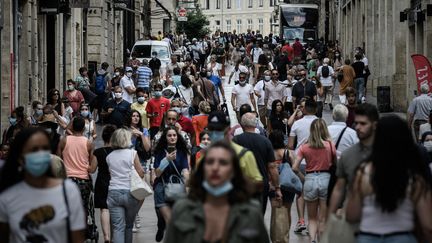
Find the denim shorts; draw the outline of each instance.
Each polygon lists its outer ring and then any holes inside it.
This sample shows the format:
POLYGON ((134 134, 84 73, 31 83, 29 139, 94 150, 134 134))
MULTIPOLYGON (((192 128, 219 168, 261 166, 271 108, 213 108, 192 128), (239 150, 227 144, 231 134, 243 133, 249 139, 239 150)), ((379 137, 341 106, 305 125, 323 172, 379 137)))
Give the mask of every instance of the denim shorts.
POLYGON ((155 206, 156 208, 160 208, 168 205, 165 199, 165 195, 164 186, 162 182, 158 183, 154 186, 154 198, 155 206))
POLYGON ((312 173, 306 174, 304 183, 303 188, 303 192, 304 200, 307 201, 314 201, 318 199, 323 200, 327 200, 328 192, 328 187, 330 179, 330 173, 324 172, 318 172, 316 173, 312 173))

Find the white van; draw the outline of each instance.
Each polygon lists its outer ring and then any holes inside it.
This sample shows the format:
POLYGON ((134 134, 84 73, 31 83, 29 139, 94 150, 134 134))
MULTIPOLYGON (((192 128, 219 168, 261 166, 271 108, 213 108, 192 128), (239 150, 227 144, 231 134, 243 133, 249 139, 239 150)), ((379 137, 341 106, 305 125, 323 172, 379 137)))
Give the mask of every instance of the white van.
POLYGON ((141 61, 145 59, 149 61, 153 52, 157 52, 157 57, 160 59, 161 63, 161 68, 160 72, 162 77, 165 74, 167 65, 170 61, 172 53, 172 50, 170 44, 164 41, 144 40, 137 40, 132 49, 131 54, 132 56, 132 53, 136 53, 136 58, 141 61))

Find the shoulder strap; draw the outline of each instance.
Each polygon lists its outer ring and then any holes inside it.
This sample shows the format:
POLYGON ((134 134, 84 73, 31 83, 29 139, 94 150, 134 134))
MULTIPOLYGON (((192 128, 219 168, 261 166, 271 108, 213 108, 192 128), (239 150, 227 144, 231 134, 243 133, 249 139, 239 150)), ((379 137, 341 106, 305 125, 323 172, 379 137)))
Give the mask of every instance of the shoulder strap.
POLYGON ((169 161, 174 168, 176 172, 179 177, 179 178, 182 182, 184 185, 184 183, 183 179, 181 175, 177 169, 173 161, 169 161))
POLYGON ((66 222, 67 228, 67 237, 68 243, 71 243, 72 241, 71 234, 70 217, 70 210, 69 203, 67 197, 66 190, 65 181, 64 179, 62 183, 62 187, 63 195, 67 212, 66 222))
POLYGON ((243 148, 239 154, 238 157, 239 157, 239 161, 249 150, 247 148, 243 148))
POLYGON ((341 132, 339 136, 335 145, 336 149, 337 149, 344 133, 348 126, 346 126, 341 132))

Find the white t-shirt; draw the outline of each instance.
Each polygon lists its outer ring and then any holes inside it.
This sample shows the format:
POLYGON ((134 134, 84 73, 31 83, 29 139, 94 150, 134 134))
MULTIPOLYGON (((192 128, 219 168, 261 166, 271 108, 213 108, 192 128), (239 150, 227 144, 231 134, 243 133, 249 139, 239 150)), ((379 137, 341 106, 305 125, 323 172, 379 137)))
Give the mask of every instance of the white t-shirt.
POLYGON ((253 63, 256 63, 254 64, 258 63, 259 56, 262 54, 263 54, 263 50, 261 48, 257 47, 256 48, 252 48, 250 55, 251 54, 253 58, 253 63))
POLYGON ((254 88, 254 92, 255 91, 260 94, 261 97, 257 98, 257 105, 265 105, 265 91, 264 87, 265 81, 263 80, 259 80, 261 81, 257 82, 254 88))
POLYGON ((290 81, 286 80, 282 82, 281 83, 287 86, 286 87, 286 88, 284 92, 284 96, 286 97, 286 102, 292 102, 292 88, 295 84, 297 82, 294 78, 291 82, 292 87, 288 87, 289 82, 290 81))
POLYGON ((219 63, 215 63, 214 67, 212 64, 213 63, 208 63, 207 68, 207 70, 211 70, 212 74, 213 75, 219 77, 219 71, 222 70, 222 65, 219 63))
POLYGON ((249 73, 249 71, 247 67, 243 65, 239 65, 239 67, 237 71, 236 72, 235 67, 232 72, 233 72, 233 79, 234 81, 238 81, 239 79, 239 75, 241 72, 248 73, 249 73))
POLYGON ((253 89, 252 85, 248 84, 244 85, 246 86, 241 86, 238 84, 239 85, 235 85, 231 93, 236 95, 236 111, 238 111, 241 105, 246 104, 252 105, 251 103, 250 94, 253 94, 253 89))
POLYGON ((187 105, 191 106, 193 96, 193 92, 192 88, 187 88, 182 85, 181 84, 178 88, 180 97, 185 99, 187 103, 187 105))
POLYGON ((317 75, 320 77, 320 81, 323 87, 324 86, 333 86, 332 77, 334 74, 334 70, 330 65, 326 65, 329 69, 329 76, 325 78, 321 75, 323 66, 320 66, 317 71, 317 75))
POLYGON ((132 104, 133 102, 133 95, 131 95, 127 92, 126 87, 136 88, 135 87, 134 83, 132 79, 133 78, 129 78, 125 75, 126 76, 123 76, 120 82, 120 86, 121 86, 123 90, 122 93, 122 98, 128 102, 132 104))
POLYGON ((111 152, 106 158, 110 173, 111 177, 109 186, 109 190, 130 190, 130 175, 136 153, 135 149, 118 149, 111 152))
MULTIPOLYGON (((68 216, 68 212, 65 200, 63 194, 63 188, 62 184, 51 188, 36 188, 32 187, 23 181, 9 188, 0 195, 0 222, 9 224, 10 230, 10 242, 19 243, 31 242, 30 238, 36 238, 43 239, 47 242, 66 242, 68 229, 66 220, 68 216)), ((85 214, 81 199, 81 195, 79 190, 75 183, 69 180, 65 180, 65 188, 70 212, 69 214, 70 230, 75 231, 82 230, 86 228, 85 214)))

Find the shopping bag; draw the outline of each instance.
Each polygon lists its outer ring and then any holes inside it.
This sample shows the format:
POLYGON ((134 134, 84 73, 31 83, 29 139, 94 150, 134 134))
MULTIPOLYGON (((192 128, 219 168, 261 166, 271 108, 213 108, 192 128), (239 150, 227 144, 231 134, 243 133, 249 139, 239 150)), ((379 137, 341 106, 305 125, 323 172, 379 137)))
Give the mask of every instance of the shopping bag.
POLYGON ((289 164, 290 163, 282 163, 280 169, 280 173, 279 177, 281 189, 282 190, 288 191, 293 193, 300 194, 302 193, 302 183, 300 179, 294 172, 289 164))
POLYGON ((273 243, 288 243, 289 241, 289 230, 288 213, 288 209, 282 206, 278 207, 272 207, 271 217, 270 232, 270 237, 273 243))
POLYGON ((130 193, 131 193, 133 197, 140 201, 153 194, 153 190, 151 188, 139 175, 135 169, 136 168, 132 168, 131 173, 130 193))
POLYGON ((354 226, 350 224, 346 221, 344 215, 342 218, 338 218, 335 214, 331 214, 328 219, 326 224, 326 228, 321 238, 321 243, 354 243, 356 242, 354 233, 355 231, 354 226))

